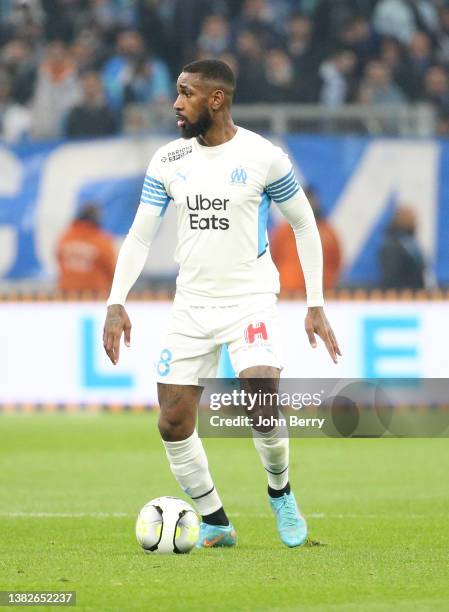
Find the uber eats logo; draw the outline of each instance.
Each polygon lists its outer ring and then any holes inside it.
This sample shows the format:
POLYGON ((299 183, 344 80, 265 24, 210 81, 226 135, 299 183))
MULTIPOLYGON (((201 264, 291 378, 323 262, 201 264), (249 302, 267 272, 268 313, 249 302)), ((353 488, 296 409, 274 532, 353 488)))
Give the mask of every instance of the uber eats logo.
POLYGON ((194 230, 207 230, 211 229, 216 230, 225 230, 229 229, 229 218, 216 215, 214 211, 226 211, 230 199, 223 199, 217 198, 211 199, 203 197, 201 194, 197 194, 194 198, 187 195, 186 200, 187 206, 190 211, 198 211, 195 213, 190 213, 190 227, 194 230), (209 211, 213 214, 210 215, 200 215, 199 211, 209 211))

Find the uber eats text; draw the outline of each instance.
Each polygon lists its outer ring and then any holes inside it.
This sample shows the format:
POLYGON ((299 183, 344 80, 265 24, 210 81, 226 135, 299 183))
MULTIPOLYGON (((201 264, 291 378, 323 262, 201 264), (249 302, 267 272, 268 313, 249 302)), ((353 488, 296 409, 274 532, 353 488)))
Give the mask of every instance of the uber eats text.
POLYGON ((186 197, 187 208, 191 211, 210 211, 214 213, 210 216, 200 216, 199 212, 195 213, 190 213, 190 227, 194 230, 200 229, 201 230, 225 230, 229 229, 229 218, 217 216, 213 211, 226 211, 229 199, 214 198, 210 199, 202 196, 202 194, 197 194, 194 199, 189 196, 186 197))

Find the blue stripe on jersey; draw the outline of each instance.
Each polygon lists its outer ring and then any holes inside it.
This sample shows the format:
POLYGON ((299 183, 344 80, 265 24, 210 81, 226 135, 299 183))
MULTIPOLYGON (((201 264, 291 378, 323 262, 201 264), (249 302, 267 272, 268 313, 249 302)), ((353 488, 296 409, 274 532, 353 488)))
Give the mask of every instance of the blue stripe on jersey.
POLYGON ((282 203, 287 200, 289 199, 298 192, 300 188, 299 184, 295 181, 295 184, 288 190, 281 195, 283 196, 276 196, 273 198, 276 203, 282 203))
POLYGON ((290 186, 295 184, 296 182, 295 178, 293 177, 292 177, 286 181, 280 186, 272 189, 273 188, 267 188, 267 192, 275 196, 282 194, 285 191, 290 188, 290 186))
POLYGON ((148 175, 145 178, 140 201, 146 205, 151 205, 161 209, 160 216, 164 215, 169 202, 171 198, 168 195, 162 182, 148 175))
POLYGON ((146 175, 145 178, 145 182, 147 182, 147 181, 154 184, 155 187, 158 187, 164 191, 165 191, 165 187, 163 183, 160 181, 154 178, 149 175, 146 175))
POLYGON ((143 185, 143 188, 156 194, 163 195, 165 197, 166 193, 165 189, 160 188, 153 185, 146 181, 145 181, 143 185))
POLYGON ((141 202, 146 204, 150 204, 156 206, 162 207, 166 205, 166 204, 170 198, 165 198, 164 200, 160 200, 153 198, 148 197, 142 194, 141 198, 141 202))
POLYGON ((167 194, 163 194, 159 192, 156 192, 145 187, 143 187, 142 191, 142 195, 143 195, 148 198, 152 198, 162 200, 160 201, 165 201, 167 194))
POLYGON ((269 212, 270 202, 270 196, 264 191, 262 194, 261 200, 259 204, 258 217, 258 257, 263 254, 266 249, 268 244, 267 237, 267 228, 269 212))
POLYGON ((274 197, 280 196, 296 184, 296 180, 293 176, 289 180, 284 183, 280 187, 273 189, 268 188, 266 189, 268 193, 274 197))
POLYGON ((273 182, 265 188, 268 189, 275 189, 278 187, 292 176, 294 176, 293 167, 292 167, 288 173, 283 177, 273 182))
POLYGON ((294 173, 292 168, 284 177, 268 185, 265 190, 273 201, 277 203, 282 203, 290 198, 299 191, 300 187, 295 178, 294 173))

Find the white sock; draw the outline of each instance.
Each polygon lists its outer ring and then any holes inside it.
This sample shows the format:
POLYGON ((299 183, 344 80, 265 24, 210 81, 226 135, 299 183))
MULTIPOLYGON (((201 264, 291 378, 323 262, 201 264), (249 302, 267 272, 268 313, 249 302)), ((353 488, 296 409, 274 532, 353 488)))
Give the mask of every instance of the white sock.
POLYGON ((267 472, 268 480, 268 484, 271 488, 279 490, 283 488, 288 484, 289 444, 288 433, 286 429, 277 427, 268 433, 264 433, 253 430, 253 436, 254 444, 264 467, 267 472))
POLYGON ((197 507, 199 513, 203 516, 210 514, 222 507, 222 503, 216 491, 209 471, 207 458, 202 443, 195 429, 191 436, 185 440, 172 442, 163 441, 172 472, 183 490, 194 502, 197 507))

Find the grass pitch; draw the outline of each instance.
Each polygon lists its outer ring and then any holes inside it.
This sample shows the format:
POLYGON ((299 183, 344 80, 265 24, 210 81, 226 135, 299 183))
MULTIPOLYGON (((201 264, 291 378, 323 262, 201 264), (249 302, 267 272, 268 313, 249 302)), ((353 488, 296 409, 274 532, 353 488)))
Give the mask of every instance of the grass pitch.
POLYGON ((311 538, 320 544, 289 550, 279 542, 266 497, 266 477, 250 440, 205 440, 212 473, 240 538, 237 549, 194 550, 190 555, 146 556, 135 542, 134 525, 138 510, 153 496, 181 494, 170 473, 156 428, 155 415, 0 416, 0 590, 76 590, 78 610, 224 610, 312 610, 316 611, 449 610, 449 439, 317 440, 292 440, 291 483, 309 523, 311 538))

